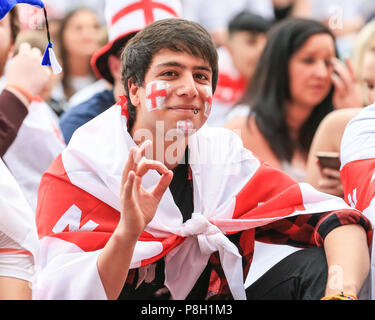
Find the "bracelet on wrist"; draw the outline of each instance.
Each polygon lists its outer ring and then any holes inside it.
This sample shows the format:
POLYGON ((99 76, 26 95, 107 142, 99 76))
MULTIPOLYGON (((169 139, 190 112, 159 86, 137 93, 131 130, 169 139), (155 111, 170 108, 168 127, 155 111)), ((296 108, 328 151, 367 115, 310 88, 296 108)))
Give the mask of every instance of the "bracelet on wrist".
POLYGON ((5 89, 9 88, 13 89, 17 91, 25 97, 28 101, 30 104, 34 99, 34 94, 33 96, 30 92, 23 88, 15 84, 9 83, 11 84, 6 84, 5 89))

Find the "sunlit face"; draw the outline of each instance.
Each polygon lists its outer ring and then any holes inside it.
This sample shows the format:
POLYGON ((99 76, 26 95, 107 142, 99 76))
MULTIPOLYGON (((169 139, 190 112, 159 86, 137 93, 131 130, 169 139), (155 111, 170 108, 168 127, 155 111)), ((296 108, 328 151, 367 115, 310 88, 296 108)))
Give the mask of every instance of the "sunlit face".
POLYGON ((10 20, 9 15, 7 15, 2 19, 0 21, 0 40, 1 38, 0 45, 0 76, 2 76, 4 72, 4 68, 9 56, 9 53, 12 45, 11 34, 10 20))
POLYGON ((365 52, 363 61, 362 70, 362 76, 365 93, 365 98, 367 99, 366 103, 371 104, 375 102, 375 51, 371 50, 369 50, 365 52))
POLYGON ((291 102, 294 104, 312 108, 319 104, 328 94, 331 88, 331 76, 333 71, 333 67, 331 61, 335 56, 335 48, 334 41, 330 35, 326 34, 315 34, 310 37, 298 51, 293 54, 289 62, 289 70, 290 86, 291 102))
POLYGON ((64 31, 63 38, 64 45, 68 53, 73 55, 84 56, 91 56, 100 46, 100 25, 97 18, 95 14, 89 10, 79 10, 73 15, 67 23, 64 31))
POLYGON ((208 118, 207 102, 208 96, 212 95, 212 90, 211 86, 212 78, 212 72, 209 63, 203 59, 184 52, 177 52, 166 49, 163 49, 155 54, 148 70, 146 74, 143 86, 129 83, 129 93, 132 103, 137 109, 134 130, 139 128, 148 129, 153 132, 157 132, 156 122, 162 123, 164 132, 176 129, 183 122, 190 125, 193 130, 199 130, 208 118), (159 88, 166 88, 167 93, 158 107, 151 110, 147 103, 150 103, 150 88, 155 82, 161 84, 159 88))
POLYGON ((247 31, 239 31, 232 34, 229 41, 229 50, 232 56, 233 62, 237 69, 241 74, 241 75, 247 79, 251 79, 254 73, 255 68, 261 54, 265 46, 267 39, 265 33, 251 33, 247 31))

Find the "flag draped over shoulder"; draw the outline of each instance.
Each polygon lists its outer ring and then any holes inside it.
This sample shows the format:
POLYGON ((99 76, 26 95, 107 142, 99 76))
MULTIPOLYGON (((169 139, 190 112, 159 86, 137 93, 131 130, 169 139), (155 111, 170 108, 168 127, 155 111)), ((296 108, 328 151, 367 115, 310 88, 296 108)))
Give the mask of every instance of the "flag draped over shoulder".
MULTIPOLYGON (((194 196, 194 212, 192 218, 184 223, 169 188, 162 198, 155 216, 137 242, 130 268, 143 268, 165 256, 165 283, 174 299, 184 299, 190 291, 201 274, 213 252, 217 252, 231 292, 235 299, 245 299, 242 257, 238 249, 225 235, 266 225, 286 217, 304 216, 316 213, 350 209, 342 199, 319 192, 307 184, 299 184, 280 171, 261 162, 242 146, 240 138, 230 131, 225 129, 204 127, 189 138, 189 162, 192 173, 194 196)), ((43 176, 39 192, 37 215, 37 228, 41 240, 40 271, 34 291, 34 299, 107 299, 96 266, 96 259, 119 222, 121 174, 131 147, 135 145, 126 128, 126 110, 119 105, 115 105, 76 131, 67 147, 43 176)), ((322 245, 322 240, 313 227, 305 229, 298 233, 298 217, 295 222, 287 221, 284 230, 286 235, 297 234, 295 241, 311 245, 322 245)), ((150 171, 143 177, 143 187, 151 191, 161 177, 154 171, 150 171)), ((354 215, 361 215, 355 210, 349 210, 354 215)))
MULTIPOLYGON (((374 226, 375 220, 375 103, 361 111, 359 115, 349 122, 344 132, 341 144, 340 156, 341 160, 341 178, 344 190, 345 199, 349 205, 361 211, 371 222, 374 226)), ((372 279, 372 297, 375 297, 375 283, 372 279)), ((372 275, 374 275, 375 267, 375 263, 373 259, 371 265, 372 275)), ((372 246, 373 254, 374 252, 374 242, 372 246)))
POLYGON ((5 235, 17 243, 22 249, 15 251, 6 251, 10 248, 1 248, 2 252, 17 253, 31 255, 35 255, 38 249, 38 240, 34 218, 34 213, 24 197, 20 188, 11 174, 1 159, 0 160, 0 233, 5 235))
POLYGON ((19 130, 16 138, 3 157, 4 161, 19 185, 32 209, 35 215, 38 189, 42 175, 48 168, 51 163, 56 157, 66 146, 58 123, 58 119, 49 106, 43 101, 36 99, 28 106, 28 114, 24 120, 19 130))

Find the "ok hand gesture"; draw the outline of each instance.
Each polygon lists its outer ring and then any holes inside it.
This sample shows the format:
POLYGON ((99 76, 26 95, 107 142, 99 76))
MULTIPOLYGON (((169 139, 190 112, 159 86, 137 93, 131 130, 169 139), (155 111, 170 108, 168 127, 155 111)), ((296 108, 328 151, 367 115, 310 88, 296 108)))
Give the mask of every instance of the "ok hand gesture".
POLYGON ((121 217, 118 227, 129 236, 130 235, 137 237, 142 233, 147 224, 151 221, 155 214, 160 201, 163 195, 171 182, 173 176, 173 172, 169 170, 163 163, 154 160, 142 159, 145 155, 147 150, 152 147, 151 141, 146 141, 138 147, 131 147, 129 154, 129 158, 123 171, 121 187, 121 217), (142 183, 143 176, 150 170, 156 170, 162 175, 154 190, 150 192, 143 188, 142 183))

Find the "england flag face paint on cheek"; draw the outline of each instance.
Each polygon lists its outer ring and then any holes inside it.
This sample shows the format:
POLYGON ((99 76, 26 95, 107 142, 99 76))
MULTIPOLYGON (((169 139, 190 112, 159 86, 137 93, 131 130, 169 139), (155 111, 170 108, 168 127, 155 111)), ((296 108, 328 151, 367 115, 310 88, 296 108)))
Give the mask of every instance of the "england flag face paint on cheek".
POLYGON ((211 86, 205 86, 206 95, 205 100, 205 104, 204 102, 205 109, 204 114, 207 118, 211 112, 212 104, 212 90, 211 86))
POLYGON ((190 120, 179 120, 181 121, 177 121, 177 129, 183 133, 184 135, 193 133, 194 130, 194 126, 192 121, 190 120))
POLYGON ((170 86, 168 82, 160 80, 156 80, 151 82, 146 85, 146 107, 149 112, 162 109, 165 108, 165 101, 168 95, 170 90, 170 86))

